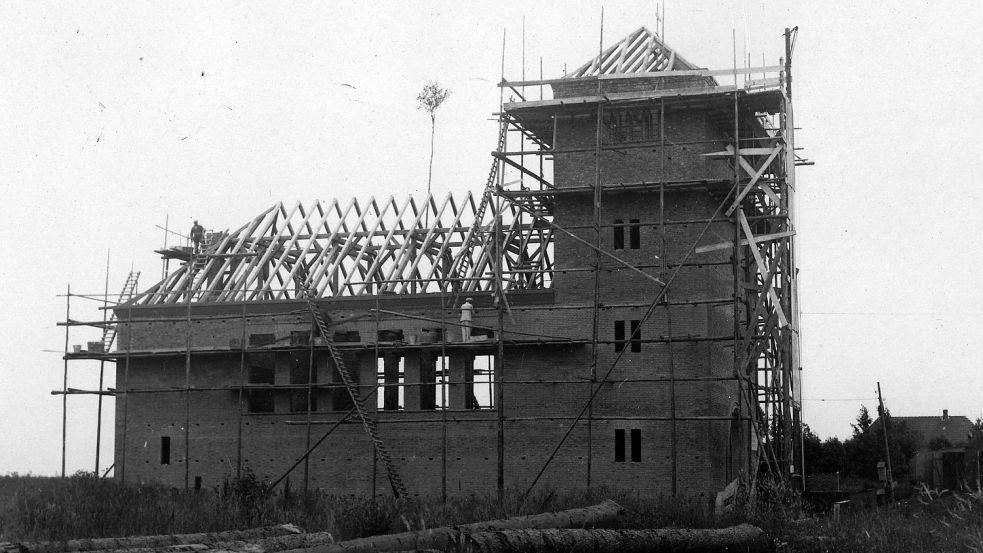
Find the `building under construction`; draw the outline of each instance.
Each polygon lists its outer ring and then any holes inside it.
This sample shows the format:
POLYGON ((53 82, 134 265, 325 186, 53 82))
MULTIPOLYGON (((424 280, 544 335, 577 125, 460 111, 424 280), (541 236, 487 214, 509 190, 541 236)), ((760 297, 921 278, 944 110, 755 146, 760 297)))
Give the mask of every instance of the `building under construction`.
POLYGON ((116 387, 91 392, 116 396, 115 475, 124 482, 157 481, 177 487, 211 487, 248 472, 264 479, 344 494, 445 494, 602 486, 651 493, 698 494, 718 491, 736 478, 768 473, 791 483, 800 475, 798 318, 794 237, 794 154, 790 61, 794 32, 786 32, 786 57, 774 66, 712 70, 698 68, 642 27, 564 77, 502 83, 498 141, 484 188, 460 197, 338 199, 329 203, 276 204, 233 231, 209 233, 199 253, 187 247, 159 250, 172 263, 163 280, 115 307, 107 332, 115 348, 67 353, 66 359, 99 359, 116 363, 116 387))

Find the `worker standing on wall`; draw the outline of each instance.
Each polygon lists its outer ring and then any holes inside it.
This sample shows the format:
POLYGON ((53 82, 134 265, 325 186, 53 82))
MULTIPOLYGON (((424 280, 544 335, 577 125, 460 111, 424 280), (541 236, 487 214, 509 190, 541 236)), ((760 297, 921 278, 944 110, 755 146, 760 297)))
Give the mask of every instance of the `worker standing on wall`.
POLYGON ((472 298, 468 297, 465 302, 461 307, 461 312, 460 321, 462 333, 462 341, 467 343, 470 339, 474 308, 472 304, 472 298))
POLYGON ((193 245, 193 251, 196 255, 201 252, 201 245, 203 241, 204 235, 204 228, 195 220, 190 232, 190 237, 192 241, 193 245))

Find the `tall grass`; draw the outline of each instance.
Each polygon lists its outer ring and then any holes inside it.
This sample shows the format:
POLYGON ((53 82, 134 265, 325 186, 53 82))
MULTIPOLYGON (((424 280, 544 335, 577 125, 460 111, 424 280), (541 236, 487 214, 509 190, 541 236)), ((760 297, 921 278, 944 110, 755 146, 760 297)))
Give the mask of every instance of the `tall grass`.
POLYGON ((760 526, 773 537, 778 552, 852 552, 965 551, 983 553, 983 493, 955 494, 925 490, 908 500, 877 509, 844 513, 837 521, 826 515, 803 517, 797 496, 777 487, 762 486, 753 497, 740 496, 738 513, 717 519, 707 498, 646 497, 639 494, 599 489, 561 494, 543 490, 521 503, 517 494, 508 493, 501 502, 493 493, 451 497, 445 505, 435 496, 396 501, 389 497, 369 498, 312 493, 305 495, 289 488, 272 491, 263 483, 251 477, 228 483, 220 489, 191 492, 173 490, 157 485, 125 485, 81 473, 68 479, 0 475, 0 541, 31 541, 215 531, 294 523, 309 531, 328 531, 338 540, 581 507, 612 498, 627 509, 623 528, 687 527, 692 528, 719 527, 747 521, 760 526))
POLYGON ((924 488, 912 498, 879 508, 846 513, 836 521, 832 517, 806 518, 789 521, 776 536, 779 551, 800 552, 962 552, 983 553, 983 492, 964 493, 940 492, 924 488))
POLYGON ((30 541, 200 532, 241 529, 292 522, 309 531, 328 531, 338 540, 392 532, 421 529, 581 507, 612 498, 627 509, 626 527, 713 527, 727 524, 712 517, 712 506, 704 499, 645 498, 638 494, 597 490, 559 494, 547 491, 534 494, 521 503, 516 493, 507 494, 502 502, 493 493, 450 497, 445 505, 436 495, 397 501, 389 497, 370 498, 312 493, 305 495, 289 488, 273 491, 251 476, 225 485, 220 489, 191 492, 173 490, 157 485, 124 485, 84 473, 66 479, 38 477, 0 476, 0 541, 30 541))

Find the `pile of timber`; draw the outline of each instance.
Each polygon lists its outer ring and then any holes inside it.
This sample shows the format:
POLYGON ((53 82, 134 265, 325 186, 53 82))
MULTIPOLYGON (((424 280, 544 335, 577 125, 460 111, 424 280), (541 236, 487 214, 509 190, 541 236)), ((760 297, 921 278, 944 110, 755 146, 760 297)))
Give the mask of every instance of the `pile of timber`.
POLYGON ((581 553, 760 552, 768 551, 769 541, 760 529, 746 524, 722 529, 663 529, 637 530, 615 529, 624 514, 623 508, 615 502, 608 500, 600 504, 578 509, 356 539, 338 542, 327 532, 306 533, 292 525, 226 532, 27 543, 0 543, 0 553, 177 553, 186 552, 209 553, 372 553, 416 551, 458 553, 581 553))

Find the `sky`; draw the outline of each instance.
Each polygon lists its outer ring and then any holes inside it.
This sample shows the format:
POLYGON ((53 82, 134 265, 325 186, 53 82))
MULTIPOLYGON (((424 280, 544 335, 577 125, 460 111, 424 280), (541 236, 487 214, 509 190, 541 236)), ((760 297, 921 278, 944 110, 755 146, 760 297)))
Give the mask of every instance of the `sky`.
MULTIPOLYGON (((62 386, 66 293, 103 294, 108 271, 110 293, 118 292, 130 270, 140 271, 140 290, 160 279, 164 225, 186 234, 194 218, 210 229, 235 228, 276 202, 426 193, 430 118, 416 108, 416 93, 432 79, 453 91, 437 117, 433 189, 439 195, 481 190, 494 150, 504 34, 506 78, 521 79, 525 22, 525 77, 559 77, 597 54, 601 2, 447 2, 292 3, 240 2, 180 3, 0 3, 0 192, 9 235, 0 242, 0 329, 7 345, 0 361, 0 473, 57 474, 61 459, 61 398, 49 394, 62 386)), ((861 404, 875 412, 877 381, 892 415, 983 415, 983 374, 980 370, 983 303, 980 210, 983 200, 974 166, 983 120, 977 99, 983 83, 978 53, 983 51, 983 6, 975 2, 806 3, 704 0, 666 3, 665 40, 690 62, 711 69, 731 68, 735 54, 774 65, 784 53, 783 28, 799 26, 793 69, 798 148, 815 166, 799 168, 797 228, 805 421, 821 436, 847 436, 861 404)), ((92 470, 95 454, 96 399, 75 395, 68 400, 67 471, 92 470)), ((622 1, 604 5, 605 46, 643 25, 656 29, 656 1, 622 1)), ((97 387, 98 362, 72 362, 69 387, 97 387)), ((101 319, 98 302, 72 297, 71 319, 101 319)), ((102 468, 112 461, 112 400, 105 401, 102 468)), ((70 345, 100 338, 96 329, 74 328, 70 345)))

